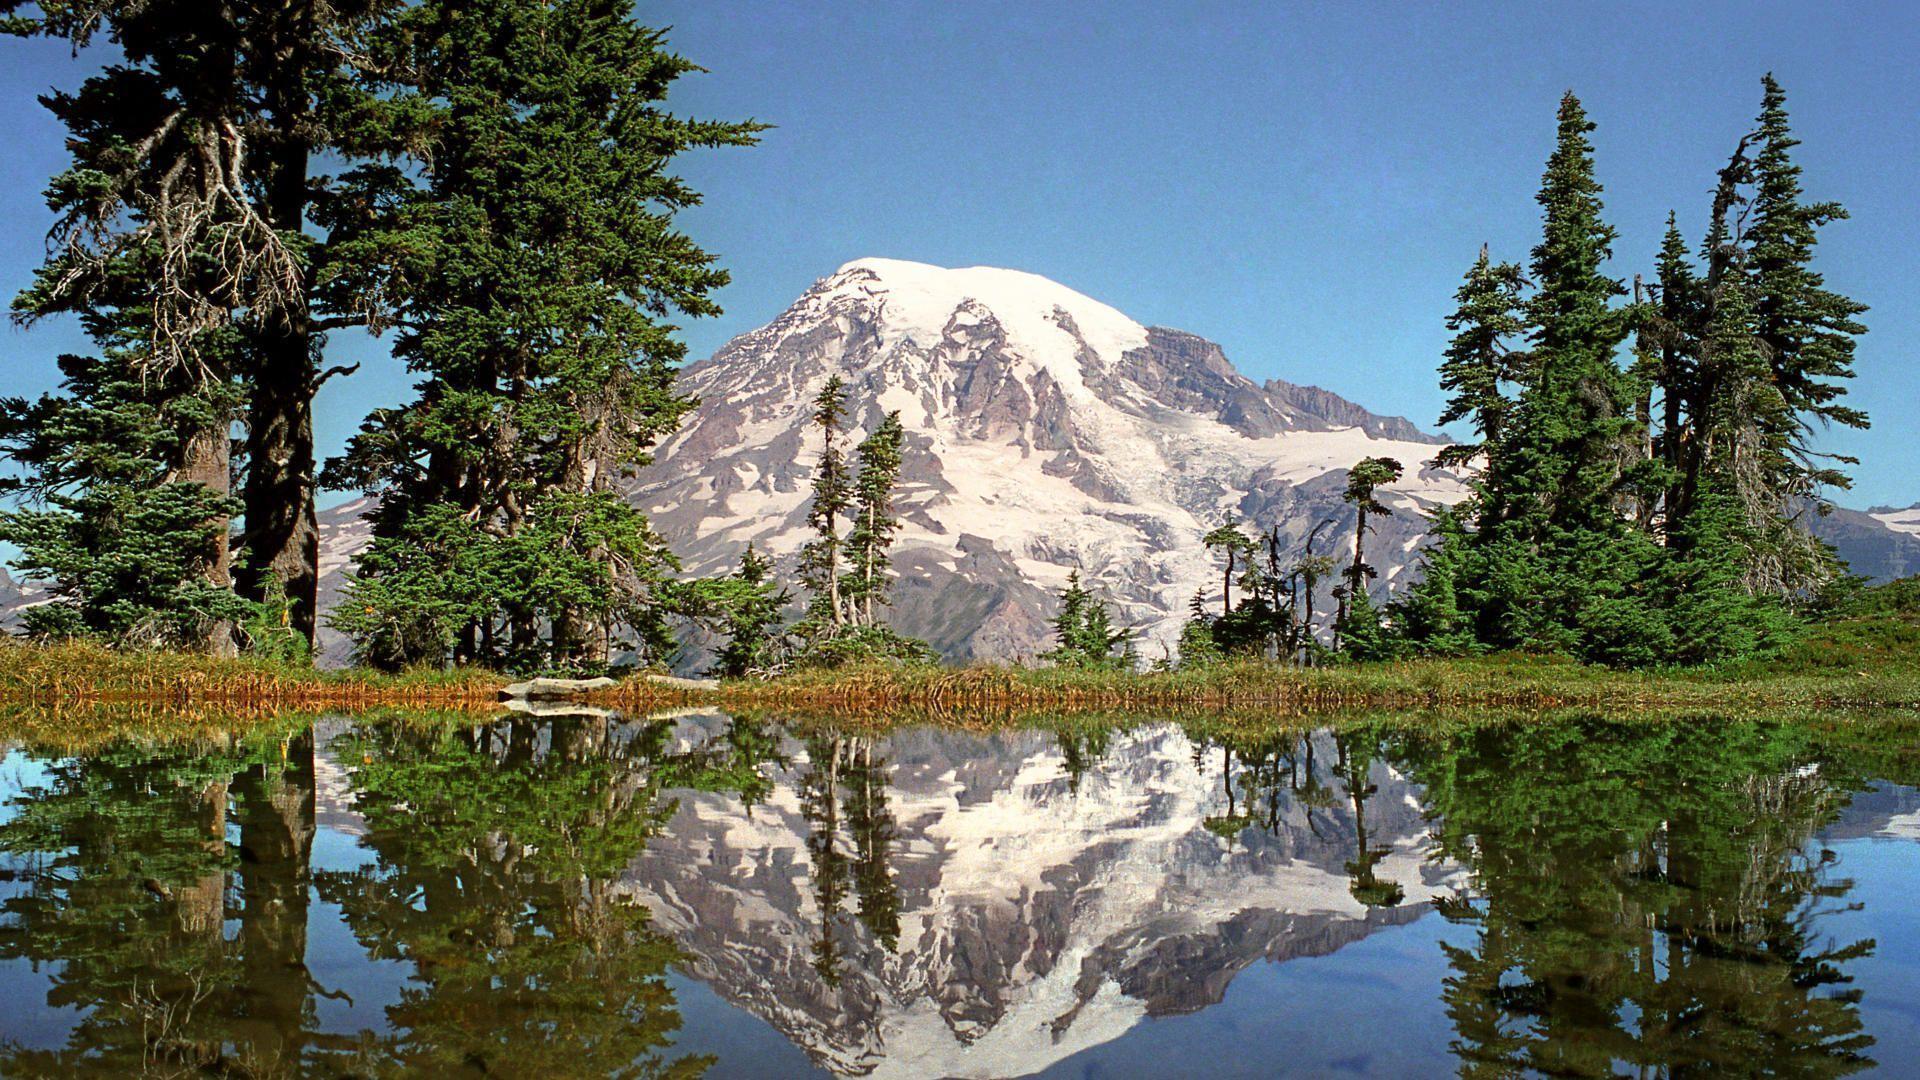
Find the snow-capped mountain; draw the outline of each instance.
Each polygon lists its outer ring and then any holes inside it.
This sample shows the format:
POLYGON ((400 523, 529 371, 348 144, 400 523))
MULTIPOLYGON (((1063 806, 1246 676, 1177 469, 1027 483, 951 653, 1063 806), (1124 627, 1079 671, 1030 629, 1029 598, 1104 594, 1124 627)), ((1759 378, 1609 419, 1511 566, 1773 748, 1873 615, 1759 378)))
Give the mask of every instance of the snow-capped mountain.
POLYGON ((1369 545, 1383 585, 1405 570, 1428 512, 1465 495, 1460 477, 1426 467, 1440 443, 1403 419, 1382 417, 1317 388, 1254 382, 1235 370, 1218 346, 1187 332, 1143 326, 1115 309, 1037 275, 992 268, 947 269, 896 260, 861 259, 819 281, 778 318, 686 370, 682 386, 702 404, 641 474, 632 495, 694 573, 723 573, 749 542, 779 557, 792 556, 807 538, 804 517, 821 436, 806 425, 812 398, 830 374, 846 380, 855 437, 897 409, 909 434, 899 502, 906 524, 896 544, 895 625, 955 657, 1015 658, 1044 649, 1054 592, 1076 568, 1154 642, 1170 642, 1195 592, 1220 593, 1219 573, 1200 538, 1231 514, 1258 526, 1279 525, 1292 556, 1322 519, 1317 552, 1350 551, 1353 514, 1339 499, 1346 467, 1366 456, 1394 456, 1408 472, 1382 499, 1396 511, 1369 545))
MULTIPOLYGON (((1367 552, 1382 591, 1405 582, 1430 511, 1464 497, 1462 478, 1426 466, 1443 441, 1321 389, 1242 376, 1217 345, 1187 332, 1143 325, 1107 305, 1032 273, 990 268, 947 269, 896 260, 862 258, 821 279, 775 320, 686 369, 681 385, 701 402, 629 490, 694 575, 725 573, 749 542, 788 561, 806 539, 805 504, 821 437, 806 424, 813 396, 830 373, 846 380, 852 412, 849 444, 897 409, 907 430, 892 621, 953 659, 1020 659, 1047 648, 1055 592, 1074 568, 1145 635, 1149 660, 1170 641, 1196 592, 1218 604, 1220 575, 1200 539, 1230 513, 1257 528, 1279 527, 1290 563, 1319 526, 1314 551, 1344 559, 1351 551, 1354 514, 1341 500, 1346 468, 1367 455, 1401 460, 1407 476, 1382 495, 1395 514, 1373 522, 1367 552)), ((1839 510, 1809 521, 1859 573, 1877 581, 1920 572, 1920 509, 1839 510)), ((364 498, 321 511, 321 603, 329 608, 366 537, 364 498)), ((0 579, 0 626, 43 591, 0 579)), ((345 640, 323 628, 320 655, 333 663, 347 658, 345 640)), ((1316 610, 1329 610, 1326 581, 1316 610)))
MULTIPOLYGON (((1117 735, 1074 782, 1059 744, 1042 732, 978 735, 917 728, 883 740, 823 739, 786 745, 790 765, 769 772, 774 790, 751 808, 729 795, 682 791, 677 812, 629 869, 617 891, 648 908, 652 925, 687 951, 686 970, 729 1002, 760 1015, 825 1068, 839 1075, 988 1077, 1028 1073, 1123 1034, 1145 1017, 1196 1011, 1219 1001, 1236 975, 1255 962, 1327 954, 1382 929, 1410 922, 1466 883, 1458 868, 1431 861, 1418 788, 1383 764, 1374 764, 1360 821, 1347 790, 1331 772, 1337 751, 1330 736, 1313 736, 1320 796, 1248 790, 1244 764, 1216 748, 1203 753, 1176 727, 1163 726, 1117 735), (1377 880, 1399 886, 1398 903, 1370 908, 1355 897, 1352 874, 1363 830, 1377 880), (850 820, 857 804, 881 821, 879 845, 865 849, 850 820), (875 912, 891 912, 898 937, 884 939, 875 912), (860 884, 889 881, 891 904, 860 884), (822 870, 825 852, 834 852, 839 876, 822 870), (885 857, 879 866, 862 865, 868 849, 885 857)), ((716 713, 683 716, 681 737, 703 743, 726 721, 716 713)))

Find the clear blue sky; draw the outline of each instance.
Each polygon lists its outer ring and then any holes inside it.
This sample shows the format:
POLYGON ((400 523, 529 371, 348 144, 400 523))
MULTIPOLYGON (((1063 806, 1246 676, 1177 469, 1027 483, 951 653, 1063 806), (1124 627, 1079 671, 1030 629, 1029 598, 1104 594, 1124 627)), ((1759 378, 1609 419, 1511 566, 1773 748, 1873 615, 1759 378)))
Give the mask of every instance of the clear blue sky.
MULTIPOLYGON (((1600 126, 1595 138, 1610 219, 1622 233, 1613 270, 1624 278, 1648 268, 1668 209, 1697 237, 1712 177, 1757 111, 1760 75, 1771 69, 1787 87, 1810 196, 1842 201, 1854 215, 1824 235, 1820 262, 1832 285, 1872 305, 1853 398, 1875 418, 1871 432, 1834 434, 1825 445, 1863 457, 1849 505, 1920 501, 1920 371, 1910 360, 1920 343, 1915 182, 1920 155, 1920 15, 1901 5, 1426 5, 947 3, 810 4, 679 0, 638 5, 643 20, 673 27, 673 45, 711 71, 684 80, 672 103, 679 112, 774 122, 758 149, 698 154, 683 169, 708 198, 683 224, 734 272, 723 316, 685 329, 694 357, 771 318, 817 277, 860 255, 1016 267, 1050 276, 1148 322, 1188 329, 1219 342, 1247 374, 1317 384, 1430 427, 1442 403, 1432 375, 1457 279, 1484 240, 1502 257, 1523 259, 1538 230, 1533 193, 1550 143, 1556 99, 1573 87, 1600 126)), ((72 86, 89 66, 53 46, 0 42, 10 60, 0 67, 0 291, 18 289, 37 260, 48 219, 37 194, 61 159, 61 134, 30 96, 51 85, 72 86)), ((367 408, 399 397, 408 381, 371 341, 340 341, 339 355, 370 360, 361 374, 328 387, 318 414, 324 453, 333 451, 367 408)), ((70 327, 4 331, 6 392, 34 391, 52 383, 52 355, 77 343, 70 327)))

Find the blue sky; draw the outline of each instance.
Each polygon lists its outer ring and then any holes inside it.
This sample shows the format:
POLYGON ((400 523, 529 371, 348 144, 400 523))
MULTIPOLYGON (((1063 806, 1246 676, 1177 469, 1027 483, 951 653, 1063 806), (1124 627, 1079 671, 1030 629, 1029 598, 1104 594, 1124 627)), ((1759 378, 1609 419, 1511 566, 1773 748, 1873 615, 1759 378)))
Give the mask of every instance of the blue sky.
MULTIPOLYGON (((684 80, 671 105, 682 112, 776 123, 760 147, 689 157, 683 170, 708 197, 682 224, 734 272, 723 315, 685 328, 694 357, 771 318, 812 281, 854 257, 878 255, 950 265, 1000 265, 1042 273, 1147 321, 1213 338, 1248 375, 1312 383, 1429 427, 1442 404, 1433 376, 1457 279, 1484 240, 1502 257, 1523 259, 1537 232, 1536 188, 1561 91, 1574 88, 1600 126, 1595 139, 1621 277, 1648 270, 1669 208, 1692 237, 1701 231, 1710 181, 1757 110, 1760 75, 1773 70, 1789 92, 1809 195, 1844 202, 1854 217, 1827 230, 1820 259, 1831 285, 1872 305, 1853 398, 1875 417, 1872 431, 1827 436, 1825 446, 1864 458, 1849 505, 1920 501, 1919 369, 1909 359, 1920 344, 1920 248, 1913 183, 1920 160, 1920 15, 1898 5, 1260 5, 1245 3, 948 3, 806 4, 679 0, 638 5, 643 21, 673 27, 673 45, 710 71, 684 80)), ((17 290, 37 261, 48 219, 37 193, 61 159, 61 133, 29 97, 51 85, 73 86, 89 66, 52 45, 9 43, 1 75, 0 290, 17 290)), ((408 381, 374 341, 341 338, 332 350, 367 367, 327 388, 318 413, 323 453, 335 449, 368 407, 399 398, 408 381)), ((53 355, 78 344, 70 326, 0 331, 7 393, 50 386, 53 355)))

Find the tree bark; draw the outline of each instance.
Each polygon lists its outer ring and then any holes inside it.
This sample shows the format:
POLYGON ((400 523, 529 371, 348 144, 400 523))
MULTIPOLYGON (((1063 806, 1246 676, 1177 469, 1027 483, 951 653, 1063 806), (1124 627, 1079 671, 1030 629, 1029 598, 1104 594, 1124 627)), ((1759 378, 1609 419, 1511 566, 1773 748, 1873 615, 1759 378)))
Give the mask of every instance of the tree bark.
POLYGON ((264 340, 262 361, 253 381, 248 410, 248 465, 243 498, 246 517, 246 558, 240 573, 241 592, 253 600, 264 600, 274 579, 280 582, 289 605, 288 624, 311 643, 317 623, 318 536, 314 507, 314 457, 311 406, 311 361, 307 359, 310 335, 288 327, 264 340))
MULTIPOLYGON (((288 624, 311 643, 315 633, 317 610, 318 546, 314 504, 314 462, 312 399, 317 386, 317 338, 308 304, 311 288, 310 268, 302 267, 301 295, 288 298, 282 311, 266 319, 255 338, 256 352, 248 406, 247 477, 244 489, 247 554, 240 581, 242 593, 256 600, 264 597, 272 579, 279 579, 289 604, 288 624)), ((312 116, 307 80, 311 5, 297 4, 288 11, 274 59, 281 79, 269 88, 267 110, 272 136, 263 151, 270 156, 264 202, 267 220, 283 235, 299 233, 305 225, 312 116)))
MULTIPOLYGON (((218 498, 229 496, 231 488, 231 442, 223 422, 195 431, 186 440, 174 478, 180 482, 200 484, 218 498)), ((232 522, 223 514, 208 520, 212 544, 212 553, 204 572, 205 581, 217 588, 230 589, 233 584, 230 530, 232 522)), ((238 653, 233 624, 228 620, 217 620, 206 626, 200 646, 212 656, 230 657, 238 653)))

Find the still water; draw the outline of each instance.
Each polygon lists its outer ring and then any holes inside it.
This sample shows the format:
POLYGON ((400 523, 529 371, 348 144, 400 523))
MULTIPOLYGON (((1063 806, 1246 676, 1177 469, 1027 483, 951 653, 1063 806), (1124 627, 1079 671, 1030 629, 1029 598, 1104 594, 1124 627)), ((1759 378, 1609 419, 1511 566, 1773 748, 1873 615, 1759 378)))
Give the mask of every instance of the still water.
POLYGON ((0 741, 0 1075, 1149 1077, 1705 1074, 1920 1075, 1920 764, 1916 727, 1849 722, 1638 724, 1586 719, 1422 729, 1386 719, 1253 738, 1150 720, 1111 729, 1043 725, 991 734, 918 726, 878 737, 831 724, 693 712, 666 716, 292 718, 246 735, 94 742, 83 749, 0 741))

